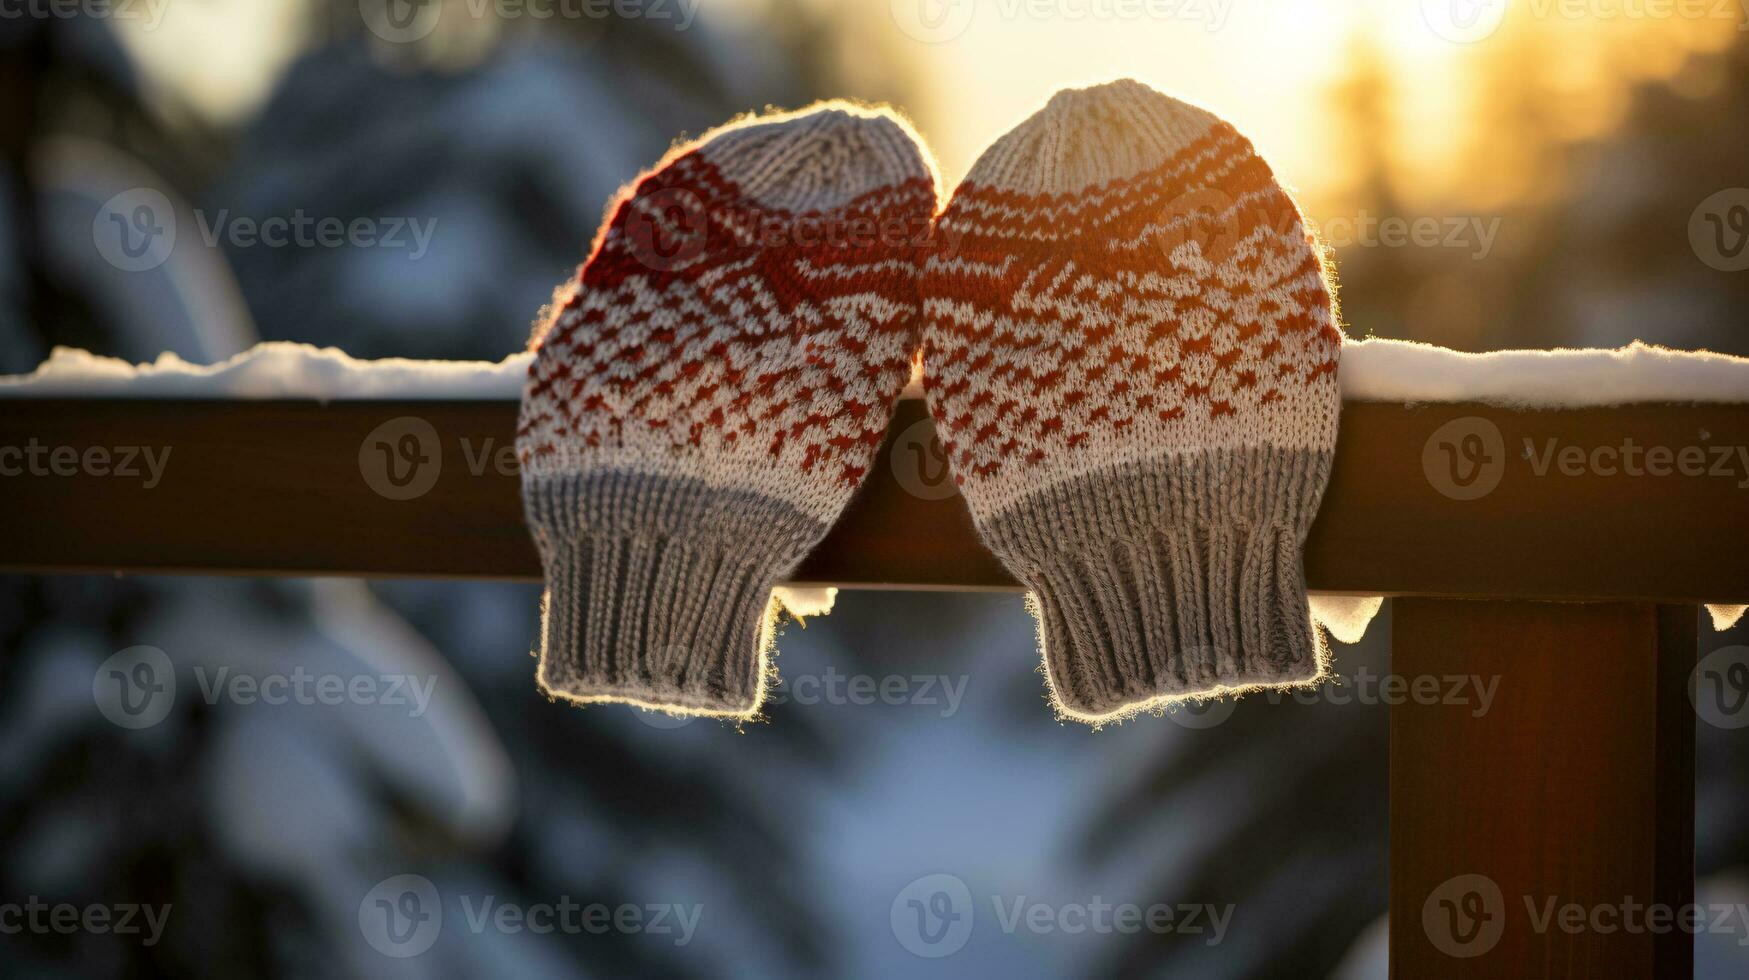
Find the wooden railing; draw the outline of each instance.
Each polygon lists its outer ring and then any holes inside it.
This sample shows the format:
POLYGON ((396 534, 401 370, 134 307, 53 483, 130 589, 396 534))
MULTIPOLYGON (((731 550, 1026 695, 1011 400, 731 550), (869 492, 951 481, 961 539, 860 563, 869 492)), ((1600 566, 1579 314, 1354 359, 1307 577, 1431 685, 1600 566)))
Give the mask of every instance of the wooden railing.
MULTIPOLYGON (((1486 675, 1499 681, 1490 711, 1409 699, 1391 707, 1391 958, 1398 977, 1691 976, 1693 939, 1686 931, 1536 929, 1523 898, 1617 907, 1623 900, 1680 910, 1693 900, 1695 713, 1690 703, 1700 603, 1749 603, 1749 462, 1748 405, 1651 405, 1566 411, 1512 411, 1481 406, 1352 404, 1346 407, 1334 475, 1305 556, 1308 581, 1316 592, 1395 595, 1392 674, 1403 678, 1486 675)), ((541 569, 524 528, 513 453, 514 402, 0 401, 0 566, 14 571, 537 578, 541 569), (133 476, 117 472, 131 448, 133 476)), ((878 588, 1015 588, 1004 568, 983 548, 948 476, 922 404, 907 400, 898 408, 878 467, 831 534, 797 572, 799 582, 878 588)))

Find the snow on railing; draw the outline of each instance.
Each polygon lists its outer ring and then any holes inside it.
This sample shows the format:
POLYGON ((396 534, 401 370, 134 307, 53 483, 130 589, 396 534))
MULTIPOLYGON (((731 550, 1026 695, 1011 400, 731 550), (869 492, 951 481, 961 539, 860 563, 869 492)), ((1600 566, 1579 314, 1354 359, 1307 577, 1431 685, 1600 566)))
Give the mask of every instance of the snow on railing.
MULTIPOLYGON (((1441 403, 1469 402, 1513 408, 1582 408, 1644 403, 1749 403, 1749 358, 1662 348, 1637 343, 1621 349, 1522 350, 1472 354, 1406 341, 1373 338, 1345 343, 1340 374, 1344 399, 1351 402, 1441 403)), ((380 399, 419 400, 519 399, 531 354, 518 352, 498 362, 356 359, 338 349, 271 341, 214 365, 191 364, 170 353, 142 365, 61 346, 32 374, 0 377, 0 397, 308 398, 321 401, 380 399)))

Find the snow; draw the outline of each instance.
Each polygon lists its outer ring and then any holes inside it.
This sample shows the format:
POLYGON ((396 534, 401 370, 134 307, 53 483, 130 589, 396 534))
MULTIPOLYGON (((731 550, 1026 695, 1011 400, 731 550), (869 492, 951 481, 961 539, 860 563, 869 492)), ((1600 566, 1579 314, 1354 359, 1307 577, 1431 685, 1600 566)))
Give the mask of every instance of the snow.
POLYGON ((778 587, 773 590, 777 599, 791 615, 799 620, 804 620, 809 617, 828 615, 834 607, 838 589, 833 587, 778 587))
MULTIPOLYGON (((1423 403, 1469 401, 1519 408, 1573 408, 1650 402, 1749 403, 1749 358, 1666 349, 1637 343, 1618 350, 1585 349, 1468 354, 1412 342, 1373 338, 1345 343, 1340 373, 1344 397, 1351 401, 1423 403)), ((0 396, 47 397, 145 397, 369 399, 519 399, 530 354, 517 352, 501 361, 358 360, 337 349, 271 341, 212 366, 193 365, 169 353, 140 366, 61 346, 33 374, 0 377, 0 396)), ((906 396, 922 394, 914 380, 906 396)))
POLYGON ((195 365, 167 352, 151 363, 137 365, 70 347, 55 347, 49 358, 30 375, 0 376, 0 397, 117 397, 269 399, 276 398, 307 398, 319 400, 399 399, 418 400, 452 399, 483 400, 519 399, 531 354, 521 352, 498 362, 390 359, 358 360, 337 349, 270 341, 214 365, 195 365))
POLYGON ((1383 596, 1361 597, 1330 595, 1314 595, 1309 598, 1312 618, 1325 627, 1340 642, 1351 645, 1359 643, 1373 620, 1381 610, 1384 602, 1383 596))
POLYGON ((1477 402, 1512 408, 1579 408, 1641 403, 1749 403, 1749 359, 1705 352, 1677 351, 1636 342, 1622 349, 1574 349, 1515 351, 1470 354, 1413 342, 1375 338, 1345 343, 1339 374, 1345 400, 1372 402, 1477 402))

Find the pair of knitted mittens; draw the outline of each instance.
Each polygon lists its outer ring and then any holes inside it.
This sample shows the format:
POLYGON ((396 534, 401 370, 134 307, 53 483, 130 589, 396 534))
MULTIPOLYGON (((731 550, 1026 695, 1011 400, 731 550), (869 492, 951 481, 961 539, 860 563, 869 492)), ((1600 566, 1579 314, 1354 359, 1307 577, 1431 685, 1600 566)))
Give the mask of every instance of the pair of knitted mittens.
POLYGON ((838 104, 733 124, 679 149, 622 195, 583 270, 540 327, 518 435, 526 509, 547 574, 538 680, 554 696, 734 717, 757 714, 767 681, 774 587, 824 535, 872 465, 919 345, 935 423, 981 535, 1033 595, 1053 698, 1062 716, 1097 723, 1170 701, 1319 680, 1326 664, 1322 638, 1310 618, 1299 554, 1328 478, 1340 407, 1335 375, 1341 341, 1321 260, 1292 202, 1242 136, 1208 113, 1129 81, 1063 93, 985 152, 938 218, 933 167, 907 126, 889 113, 838 104))

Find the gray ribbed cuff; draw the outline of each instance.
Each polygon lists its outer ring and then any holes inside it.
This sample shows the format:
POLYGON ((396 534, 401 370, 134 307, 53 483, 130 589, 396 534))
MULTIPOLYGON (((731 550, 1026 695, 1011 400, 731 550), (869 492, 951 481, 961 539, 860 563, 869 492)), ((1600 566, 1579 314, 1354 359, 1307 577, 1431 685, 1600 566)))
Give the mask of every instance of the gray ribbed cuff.
POLYGON ((1166 701, 1237 688, 1302 684, 1321 677, 1325 660, 1321 636, 1311 622, 1300 554, 1328 480, 1332 453, 1299 450, 1253 449, 1192 453, 1065 481, 1006 509, 983 525, 984 538, 1036 597, 1049 679, 1060 710, 1069 717, 1096 721, 1166 701))
POLYGON ((727 715, 748 715, 759 708, 766 621, 773 585, 805 555, 827 529, 783 502, 755 494, 714 489, 699 482, 624 471, 525 478, 524 503, 546 573, 538 681, 549 694, 575 701, 613 701, 727 715))

